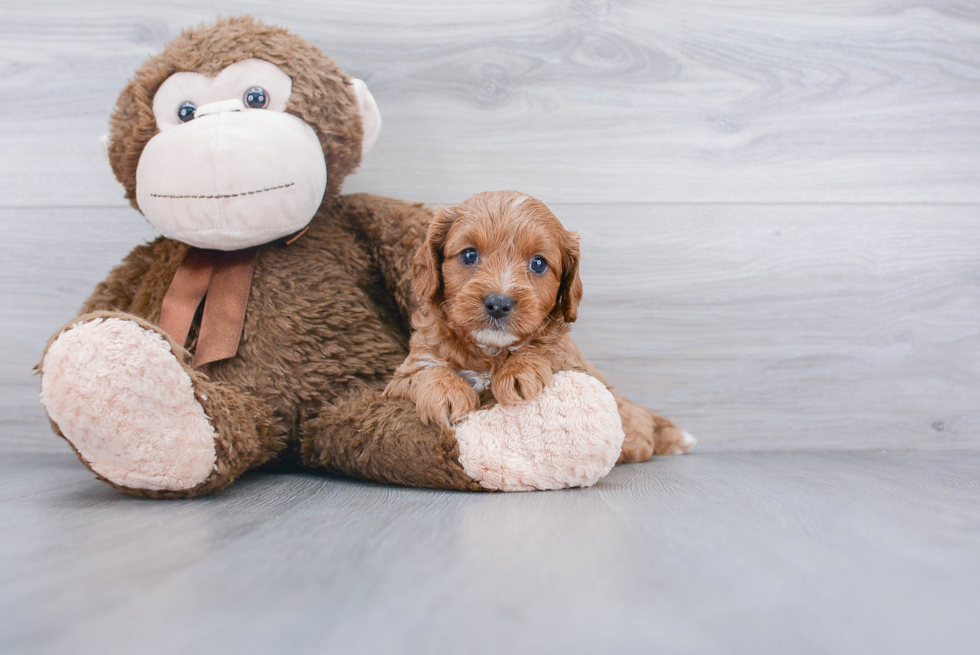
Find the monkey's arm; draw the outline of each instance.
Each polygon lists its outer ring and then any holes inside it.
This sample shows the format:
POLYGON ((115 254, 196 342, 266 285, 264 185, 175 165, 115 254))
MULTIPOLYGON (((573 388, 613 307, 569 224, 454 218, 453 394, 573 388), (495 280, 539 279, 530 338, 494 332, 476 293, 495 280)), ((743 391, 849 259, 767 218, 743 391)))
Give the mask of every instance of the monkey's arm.
POLYGON ((410 400, 384 398, 379 387, 353 389, 348 395, 321 407, 318 417, 303 426, 303 461, 308 466, 384 483, 417 487, 477 491, 492 487, 482 485, 464 470, 456 434, 453 430, 437 423, 422 425, 410 400))
POLYGON ((510 491, 590 486, 609 471, 620 454, 623 432, 614 402, 599 382, 578 372, 562 372, 541 400, 509 408, 496 407, 469 415, 453 430, 437 422, 422 425, 410 400, 383 397, 379 386, 359 388, 321 407, 317 417, 303 425, 303 461, 308 466, 380 482, 441 489, 510 491))
POLYGON ((410 318, 416 305, 415 297, 412 287, 412 261, 415 254, 424 241, 433 212, 421 203, 413 203, 366 194, 345 195, 343 200, 347 203, 353 226, 367 245, 385 280, 386 289, 395 299, 406 320, 410 318))

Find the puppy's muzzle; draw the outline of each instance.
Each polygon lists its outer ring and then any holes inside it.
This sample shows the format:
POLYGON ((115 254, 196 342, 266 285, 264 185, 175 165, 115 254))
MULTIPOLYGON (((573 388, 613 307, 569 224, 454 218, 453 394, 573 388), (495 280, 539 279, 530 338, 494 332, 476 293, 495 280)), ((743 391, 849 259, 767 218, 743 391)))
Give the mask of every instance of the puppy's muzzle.
POLYGON ((495 320, 503 320, 509 315, 514 306, 514 299, 508 296, 494 295, 488 295, 484 297, 483 302, 487 315, 495 320))

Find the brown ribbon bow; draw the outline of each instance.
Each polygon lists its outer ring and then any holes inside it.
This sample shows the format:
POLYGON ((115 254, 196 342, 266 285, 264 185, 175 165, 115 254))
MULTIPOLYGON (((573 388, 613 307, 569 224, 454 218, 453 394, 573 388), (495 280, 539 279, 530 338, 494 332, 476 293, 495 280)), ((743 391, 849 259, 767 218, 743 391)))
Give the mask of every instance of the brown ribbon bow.
POLYGON ((256 247, 233 251, 206 250, 191 247, 177 271, 163 301, 159 326, 177 342, 185 346, 192 321, 199 306, 206 296, 199 334, 192 364, 195 368, 216 361, 235 356, 242 332, 257 252, 256 247))
MULTIPOLYGON (((202 301, 206 298, 192 366, 197 367, 234 356, 240 342, 257 254, 258 247, 232 251, 207 250, 191 247, 177 271, 163 299, 159 326, 181 345, 185 345, 193 319, 202 301)), ((310 229, 306 226, 298 232, 272 243, 284 246, 290 246, 310 229)))

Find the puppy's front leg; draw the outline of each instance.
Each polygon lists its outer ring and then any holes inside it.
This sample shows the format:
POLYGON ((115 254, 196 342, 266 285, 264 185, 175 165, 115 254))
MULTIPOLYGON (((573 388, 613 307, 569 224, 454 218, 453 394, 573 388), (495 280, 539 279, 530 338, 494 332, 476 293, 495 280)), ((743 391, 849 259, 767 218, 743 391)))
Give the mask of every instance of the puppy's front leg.
POLYGON ((479 396, 473 387, 452 370, 445 366, 435 366, 416 370, 410 374, 399 375, 399 370, 384 392, 386 397, 407 398, 415 403, 418 416, 423 424, 438 423, 451 427, 463 419, 467 414, 478 409, 480 404, 479 396))
POLYGON ((553 375, 552 362, 548 357, 538 354, 527 354, 525 355, 512 355, 493 377, 491 388, 494 396, 501 405, 515 405, 532 400, 541 394, 545 388, 551 383, 553 375))

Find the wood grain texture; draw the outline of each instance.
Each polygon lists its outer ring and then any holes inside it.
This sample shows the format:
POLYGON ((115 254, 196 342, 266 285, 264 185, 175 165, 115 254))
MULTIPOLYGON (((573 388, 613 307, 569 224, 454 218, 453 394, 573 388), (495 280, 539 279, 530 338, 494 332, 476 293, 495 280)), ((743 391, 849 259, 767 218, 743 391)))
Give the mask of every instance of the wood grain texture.
MULTIPOLYGON (((582 233, 585 298, 573 334, 586 355, 604 370, 620 392, 678 421, 699 437, 702 451, 896 448, 927 449, 979 449, 980 293, 980 226, 973 206, 961 206, 845 205, 821 206, 735 205, 583 205, 550 204, 565 225, 582 233)), ((142 216, 130 208, 49 209, 0 209, 0 223, 8 237, 6 256, 0 261, 0 304, 6 311, 0 326, 0 410, 6 418, 0 450, 64 450, 66 445, 53 438, 37 397, 37 380, 29 375, 51 333, 70 319, 97 281, 135 244, 153 235, 142 216)))
POLYGON ((251 475, 213 498, 154 503, 125 497, 94 479, 67 455, 20 455, 0 459, 0 649, 6 653, 342 652, 401 653, 683 652, 688 653, 968 653, 980 638, 974 610, 980 602, 980 453, 820 453, 700 454, 617 468, 592 490, 487 495, 409 490, 307 475, 251 475))
POLYGON ((975 208, 841 205, 833 206, 724 205, 608 206, 569 205, 556 208, 566 224, 581 231, 586 294, 582 321, 572 332, 582 348, 624 393, 678 421, 697 435, 705 449, 979 448, 980 444, 980 266, 975 208))
POLYGON ((980 270, 980 4, 965 0, 672 0, 657 3, 593 0, 466 2, 460 0, 208 1, 44 0, 0 5, 0 429, 0 653, 361 652, 967 653, 980 641, 974 608, 980 604, 980 270), (369 83, 385 117, 381 140, 346 189, 447 204, 491 188, 517 188, 537 195, 583 238, 585 299, 573 336, 623 393, 677 420, 701 439, 696 454, 616 468, 593 489, 548 493, 472 495, 384 487, 317 475, 251 473, 218 496, 173 503, 131 499, 98 482, 50 432, 30 371, 46 342, 122 255, 154 232, 125 202, 97 146, 117 94, 139 64, 185 26, 245 11, 291 28, 369 83))
POLYGON ((52 0, 0 7, 0 75, 5 97, 0 106, 0 206, 124 204, 102 161, 97 144, 119 90, 141 62, 184 27, 224 14, 248 12, 294 29, 370 84, 385 117, 379 145, 347 189, 450 203, 487 188, 516 188, 563 202, 980 202, 980 5, 960 0, 767 1, 707 0, 648 3, 595 0, 375 2, 290 2, 52 0))

